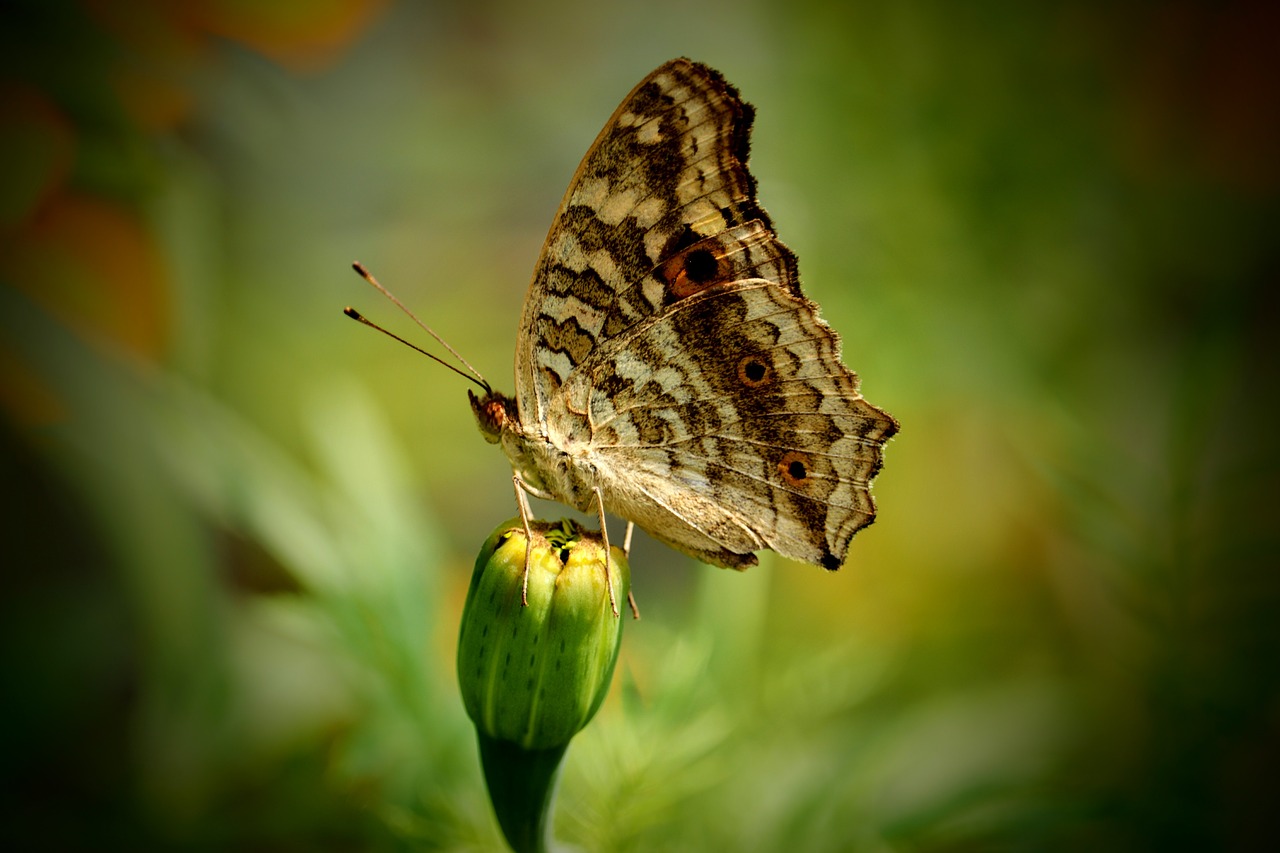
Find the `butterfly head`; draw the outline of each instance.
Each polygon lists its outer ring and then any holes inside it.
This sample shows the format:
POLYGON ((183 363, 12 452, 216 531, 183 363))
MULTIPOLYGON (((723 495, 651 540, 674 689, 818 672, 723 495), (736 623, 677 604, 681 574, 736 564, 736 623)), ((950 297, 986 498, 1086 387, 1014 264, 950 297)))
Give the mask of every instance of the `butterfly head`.
POLYGON ((511 431, 518 421, 518 416, 514 400, 494 391, 488 391, 481 397, 468 390, 468 395, 482 435, 490 443, 499 443, 504 430, 511 431))

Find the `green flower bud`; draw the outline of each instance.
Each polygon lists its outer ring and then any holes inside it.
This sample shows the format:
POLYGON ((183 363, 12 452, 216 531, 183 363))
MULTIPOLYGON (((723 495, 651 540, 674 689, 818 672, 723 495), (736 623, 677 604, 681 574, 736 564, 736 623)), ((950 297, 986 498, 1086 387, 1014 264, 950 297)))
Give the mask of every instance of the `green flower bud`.
MULTIPOLYGON (((530 522, 533 533, 526 606, 522 604, 526 542, 522 521, 514 519, 499 526, 485 543, 477 559, 462 617, 457 658, 459 682, 466 710, 476 726, 484 771, 494 809, 507 839, 515 850, 544 850, 551 805, 560 762, 571 738, 588 723, 606 697, 621 642, 621 620, 613 613, 601 539, 572 522, 530 522)), ((619 550, 614 548, 608 572, 613 585, 613 601, 626 601, 629 588, 629 566, 619 550)))
MULTIPOLYGON (((599 537, 586 532, 572 522, 533 522, 534 540, 528 579, 528 606, 522 605, 525 538, 521 521, 514 519, 496 528, 478 556, 462 618, 457 659, 460 685, 467 712, 482 733, 532 750, 564 745, 591 719, 606 695, 620 646, 622 621, 613 615, 599 537)), ((612 569, 616 600, 625 601, 629 587, 629 568, 616 548, 612 569)))

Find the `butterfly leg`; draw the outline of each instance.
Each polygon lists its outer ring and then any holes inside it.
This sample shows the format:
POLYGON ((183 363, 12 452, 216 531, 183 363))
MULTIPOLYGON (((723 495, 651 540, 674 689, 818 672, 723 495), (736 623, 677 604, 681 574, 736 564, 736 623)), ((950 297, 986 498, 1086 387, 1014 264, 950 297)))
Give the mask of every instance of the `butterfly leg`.
MULTIPOLYGON (((624 537, 623 550, 624 554, 629 558, 634 530, 634 523, 628 520, 624 537)), ((638 620, 640 616, 633 591, 628 589, 628 602, 634 618, 638 620)))
POLYGON ((527 595, 527 590, 531 564, 532 540, 532 533, 530 523, 531 512, 526 495, 526 485, 517 472, 513 474, 513 482, 516 494, 518 507, 526 538, 526 548, 522 576, 522 589, 521 600, 522 606, 528 606, 527 595))
POLYGON ((612 612, 615 618, 619 616, 619 612, 614 593, 610 568, 611 555, 610 546, 601 489, 597 485, 594 489, 597 504, 601 533, 603 538, 605 555, 605 570, 606 580, 612 612))

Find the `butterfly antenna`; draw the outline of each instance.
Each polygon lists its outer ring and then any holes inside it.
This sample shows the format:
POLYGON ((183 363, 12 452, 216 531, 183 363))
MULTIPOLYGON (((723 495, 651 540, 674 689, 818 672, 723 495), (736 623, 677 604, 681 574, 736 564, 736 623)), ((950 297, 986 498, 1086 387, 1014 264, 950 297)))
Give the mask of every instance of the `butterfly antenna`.
POLYGON ((349 306, 344 309, 344 314, 399 341, 479 385, 487 393, 491 393, 491 388, 483 377, 464 357, 439 335, 422 321, 390 291, 382 285, 360 262, 356 261, 352 266, 361 277, 406 314, 421 328, 455 357, 467 369, 468 373, 379 326, 361 315, 349 306))
POLYGON ((491 394, 491 389, 482 379, 478 379, 452 364, 412 343, 368 319, 348 305, 342 310, 345 315, 386 335, 437 362, 468 380, 477 384, 487 392, 491 394))

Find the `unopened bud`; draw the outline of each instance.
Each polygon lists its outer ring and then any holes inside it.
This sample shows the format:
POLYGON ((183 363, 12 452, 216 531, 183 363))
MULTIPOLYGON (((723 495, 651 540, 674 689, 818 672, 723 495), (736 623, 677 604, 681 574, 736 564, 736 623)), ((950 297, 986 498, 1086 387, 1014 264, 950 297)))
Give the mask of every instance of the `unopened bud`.
MULTIPOLYGON (((463 614, 458 650, 458 675, 467 712, 482 733, 534 750, 563 745, 591 719, 607 692, 621 640, 621 620, 612 613, 601 542, 571 522, 534 522, 534 541, 529 563, 527 606, 522 605, 525 538, 521 522, 514 520, 499 527, 488 539, 477 560, 463 614)), ((630 575, 624 558, 615 557, 612 571, 617 601, 626 599, 630 575)))
POLYGON ((516 850, 534 849, 545 836, 560 760, 571 738, 587 724, 606 697, 620 646, 622 620, 614 614, 612 602, 627 599, 630 567, 616 548, 607 570, 600 535, 586 531, 573 522, 532 522, 533 539, 529 565, 526 607, 523 603, 526 538, 522 522, 516 518, 496 528, 479 553, 464 607, 457 655, 458 677, 466 710, 476 726, 484 770, 494 808, 507 839, 516 850))

